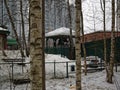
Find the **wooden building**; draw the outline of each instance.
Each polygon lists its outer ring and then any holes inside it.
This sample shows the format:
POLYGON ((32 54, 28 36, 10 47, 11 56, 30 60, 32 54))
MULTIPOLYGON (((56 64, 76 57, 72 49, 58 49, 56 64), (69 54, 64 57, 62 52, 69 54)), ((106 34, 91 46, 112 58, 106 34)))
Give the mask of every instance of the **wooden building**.
POLYGON ((18 48, 18 44, 15 38, 8 38, 7 41, 7 49, 10 50, 17 50, 18 48))
MULTIPOLYGON (((70 59, 71 58, 70 53, 71 55, 70 50, 70 29, 65 27, 60 27, 62 28, 59 28, 53 31, 49 32, 45 34, 46 39, 46 43, 45 52, 51 54, 59 54, 64 57, 64 56, 70 59)), ((72 30, 72 35, 73 39, 75 35, 75 31, 73 30, 72 30)))
POLYGON ((9 34, 10 33, 7 29, 0 27, 0 51, 3 47, 3 49, 7 49, 7 37, 9 34))
MULTIPOLYGON (((91 42, 101 40, 105 39, 104 38, 104 31, 97 31, 92 33, 86 34, 85 33, 84 39, 85 37, 85 42, 91 42)), ((106 36, 106 39, 110 39, 111 37, 111 31, 107 31, 105 32, 106 36)), ((120 32, 116 31, 115 33, 115 37, 120 37, 120 32)))
MULTIPOLYGON (((86 52, 87 56, 97 56, 103 59, 104 57, 104 32, 102 31, 96 31, 98 32, 90 33, 85 35, 85 42, 86 52)), ((116 61, 120 61, 120 32, 115 32, 115 59, 116 61)), ((111 59, 110 58, 111 46, 111 33, 112 32, 108 31, 106 33, 106 42, 107 46, 106 44, 107 48, 106 46, 107 52, 107 60, 111 59)), ((83 57, 83 52, 82 55, 83 57)))

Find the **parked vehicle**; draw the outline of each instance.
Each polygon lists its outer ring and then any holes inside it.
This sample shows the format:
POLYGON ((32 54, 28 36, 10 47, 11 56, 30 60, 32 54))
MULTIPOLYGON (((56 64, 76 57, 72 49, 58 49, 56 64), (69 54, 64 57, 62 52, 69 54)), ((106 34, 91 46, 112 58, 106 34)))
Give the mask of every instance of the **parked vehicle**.
MULTIPOLYGON (((95 68, 98 67, 101 60, 98 56, 88 56, 87 58, 86 56, 86 61, 87 67, 91 67, 95 68)), ((84 58, 82 61, 82 65, 84 65, 84 58)))

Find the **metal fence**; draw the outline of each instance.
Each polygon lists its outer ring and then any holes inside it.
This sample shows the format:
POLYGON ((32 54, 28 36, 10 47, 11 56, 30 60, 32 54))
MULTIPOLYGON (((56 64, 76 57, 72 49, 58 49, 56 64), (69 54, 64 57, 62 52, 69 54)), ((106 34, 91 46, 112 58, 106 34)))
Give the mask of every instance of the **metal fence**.
MULTIPOLYGON (((1 62, 0 65, 0 77, 6 77, 6 81, 7 79, 10 80, 12 82, 14 82, 12 81, 18 77, 25 76, 25 74, 29 74, 30 66, 30 62, 1 62)), ((46 68, 45 70, 46 74, 46 78, 64 78, 66 77, 67 79, 72 72, 75 74, 74 71, 75 73, 75 61, 59 62, 53 61, 55 62, 45 62, 45 68, 46 68)))
MULTIPOLYGON (((74 60, 70 60, 72 61, 63 61, 59 62, 57 61, 49 62, 45 62, 45 66, 46 78, 68 78, 70 76, 75 76, 75 67, 76 69, 75 64, 76 61, 74 60)), ((0 63, 0 73, 3 72, 4 74, 9 75, 9 79, 10 77, 12 81, 13 80, 15 75, 19 74, 20 75, 27 73, 30 71, 30 62, 4 62, 0 63), (9 72, 10 73, 5 73, 5 71, 9 72)), ((102 64, 101 68, 102 70, 103 66, 102 64)), ((89 68, 89 65, 88 66, 89 68)))
POLYGON ((75 74, 75 61, 65 61, 59 62, 53 61, 55 62, 46 62, 45 67, 46 65, 46 77, 51 78, 65 78, 66 77, 67 78, 72 75, 73 77, 75 74))
MULTIPOLYGON (((29 77, 30 63, 30 62, 4 62, 0 63, 0 90, 4 90, 2 88, 2 83, 4 84, 6 82, 8 83, 9 81, 10 90, 14 90, 13 89, 15 85, 14 86, 15 82, 16 84, 31 82, 29 81, 25 81, 30 78, 29 77), (19 81, 17 82, 17 80, 18 78, 23 80, 23 82, 19 81)), ((45 66, 46 70, 45 68, 46 75, 46 79, 49 78, 64 78, 75 77, 75 60, 71 61, 63 61, 59 62, 55 61, 51 62, 45 62, 45 66)), ((100 70, 102 70, 102 67, 104 66, 102 66, 100 70)), ((118 66, 117 64, 116 68, 118 66)), ((96 68, 95 70, 97 70, 96 68)))
MULTIPOLYGON (((19 84, 27 84, 25 83, 30 84, 27 82, 30 82, 29 75, 30 77, 29 73, 30 75, 29 71, 30 73, 30 62, 14 62, 10 61, 12 62, 1 62, 0 65, 0 90, 4 90, 4 88, 7 88, 7 90, 15 90, 14 88, 19 84)), ((56 61, 52 62, 45 62, 46 79, 49 78, 67 78, 71 75, 73 74, 74 77, 75 73, 75 61, 59 62, 55 62, 56 61)))
MULTIPOLYGON (((27 76, 28 72, 27 71, 29 67, 30 63, 28 62, 1 62, 0 65, 0 90, 5 90, 3 89, 7 88, 7 90, 16 90, 14 89, 15 87, 15 83, 14 83, 17 79, 18 78, 22 78, 24 81, 25 78, 29 78, 28 74, 27 76)), ((19 80, 17 83, 21 83, 19 80)))

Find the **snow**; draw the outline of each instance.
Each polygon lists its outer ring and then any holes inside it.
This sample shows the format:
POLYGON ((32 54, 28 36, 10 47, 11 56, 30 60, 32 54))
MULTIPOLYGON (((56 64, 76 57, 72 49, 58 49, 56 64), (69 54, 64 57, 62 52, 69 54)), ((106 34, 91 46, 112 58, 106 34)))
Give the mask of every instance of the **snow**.
MULTIPOLYGON (((58 65, 58 62, 72 62, 68 65, 75 65, 75 61, 74 63, 72 59, 72 61, 66 58, 59 56, 61 55, 45 54, 45 59, 46 65, 45 63, 46 69, 46 90, 75 90, 75 83, 76 79, 75 76, 75 72, 71 72, 69 66, 69 78, 66 78, 66 63, 59 63, 58 65), (53 75, 53 63, 47 63, 50 62, 56 62, 57 64, 56 73, 56 77, 58 74, 58 78, 54 78, 53 75)), ((84 74, 83 72, 82 74, 82 90, 117 90, 115 84, 108 84, 105 79, 106 74, 105 70, 101 71, 92 73, 88 73, 86 77, 84 74)), ((1 63, 0 68, 0 90, 10 90, 10 89, 10 84, 12 85, 9 81, 9 75, 11 72, 11 65, 7 64, 8 65, 2 65, 1 63)), ((17 65, 14 65, 14 78, 15 78, 20 75, 25 74, 25 76, 27 76, 26 72, 29 71, 29 65, 27 65, 24 67, 22 72, 22 67, 17 65)), ((30 90, 30 84, 24 84, 20 85, 13 85, 14 87, 12 90, 30 90)), ((16 57, 20 57, 20 55, 18 51, 10 52, 12 51, 6 51, 9 58, 11 55, 11 59, 13 55, 14 59, 16 57)), ((114 73, 117 78, 118 82, 120 82, 120 76, 119 78, 120 72, 120 67, 118 67, 118 72, 114 72, 114 73)), ((30 59, 28 58, 26 58, 26 62, 29 62, 30 59)), ((0 57, 3 58, 4 58, 1 54, 0 52, 0 57)), ((1 62, 3 62, 2 59, 1 62)))
MULTIPOLYGON (((66 35, 70 35, 70 29, 65 27, 61 27, 61 28, 56 29, 53 31, 49 32, 44 35, 47 37, 53 36, 66 35)), ((75 31, 72 30, 72 35, 75 35, 75 31)))
POLYGON ((0 27, 0 30, 7 30, 7 29, 0 27))

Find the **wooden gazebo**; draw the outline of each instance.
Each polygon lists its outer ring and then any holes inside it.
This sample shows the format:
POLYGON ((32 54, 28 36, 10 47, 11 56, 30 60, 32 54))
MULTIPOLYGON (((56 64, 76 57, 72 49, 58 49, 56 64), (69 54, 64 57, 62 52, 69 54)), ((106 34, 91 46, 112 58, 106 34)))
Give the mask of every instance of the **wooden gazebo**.
MULTIPOLYGON (((70 56, 70 29, 68 28, 62 27, 60 28, 59 28, 53 31, 49 32, 45 34, 46 40, 46 46, 45 51, 46 53, 55 54, 62 54, 60 55, 65 56, 69 58, 70 56)), ((74 41, 75 32, 76 31, 72 30, 72 34, 73 40, 74 41)))

